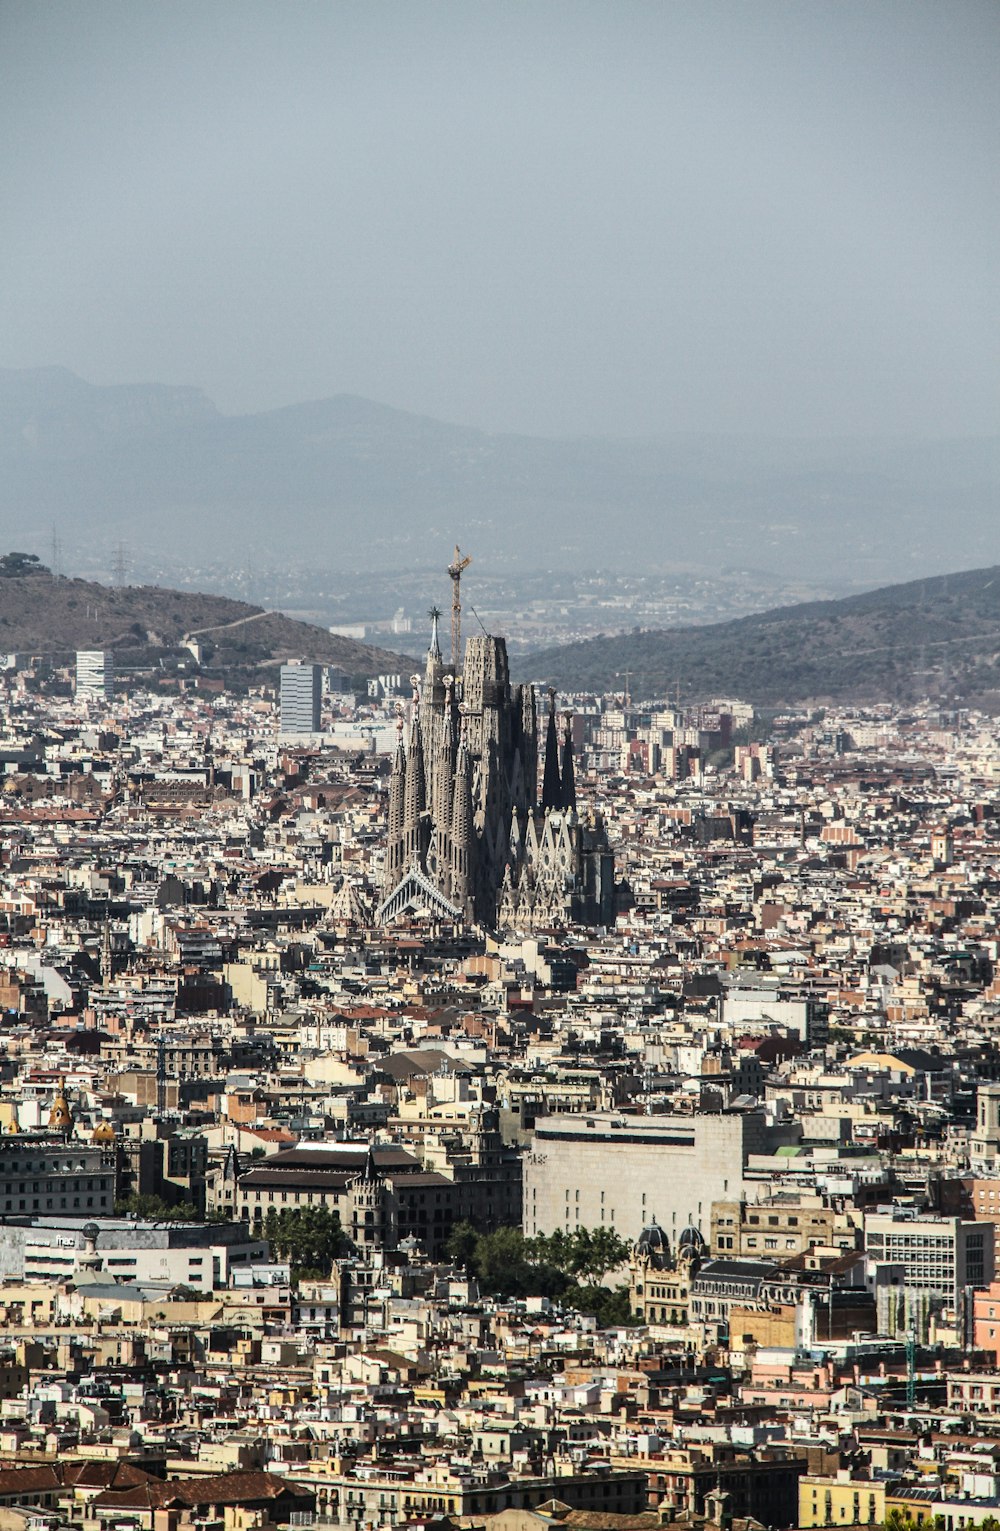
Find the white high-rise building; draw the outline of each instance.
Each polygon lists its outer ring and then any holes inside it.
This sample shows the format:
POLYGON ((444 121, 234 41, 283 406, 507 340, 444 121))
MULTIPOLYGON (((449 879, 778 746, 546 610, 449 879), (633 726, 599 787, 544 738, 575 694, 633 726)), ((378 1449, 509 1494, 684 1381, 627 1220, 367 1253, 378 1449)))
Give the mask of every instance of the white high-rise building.
POLYGON ((280 731, 281 735, 316 734, 321 729, 322 666, 304 662, 282 664, 280 674, 280 731))
POLYGON ((76 696, 82 699, 108 699, 113 695, 114 678, 113 655, 110 651, 76 651, 76 696))

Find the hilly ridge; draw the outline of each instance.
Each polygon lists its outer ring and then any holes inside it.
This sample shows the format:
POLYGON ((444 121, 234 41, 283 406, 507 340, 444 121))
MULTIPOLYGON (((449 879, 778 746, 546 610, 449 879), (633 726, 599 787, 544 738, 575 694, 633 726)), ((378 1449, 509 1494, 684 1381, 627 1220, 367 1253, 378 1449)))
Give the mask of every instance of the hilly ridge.
POLYGON ((0 540, 23 547, 25 527, 112 546, 120 538, 149 552, 189 550, 192 565, 202 558, 273 556, 353 570, 442 565, 457 540, 494 568, 753 568, 852 585, 885 583, 899 571, 901 556, 916 574, 951 566, 958 545, 969 564, 1000 557, 995 515, 1000 493, 1000 451, 996 439, 929 441, 766 440, 673 435, 654 440, 554 439, 488 432, 432 419, 348 394, 245 416, 225 416, 198 389, 150 385, 95 387, 61 368, 0 371, 0 540))
POLYGON ((636 696, 672 696, 679 684, 684 697, 735 696, 765 707, 808 701, 909 701, 929 696, 959 696, 993 706, 1000 700, 1000 565, 884 587, 839 600, 808 602, 722 623, 604 637, 533 653, 522 664, 529 674, 567 690, 621 691, 626 671, 636 696))
MULTIPOLYGON (((157 666, 165 656, 180 653, 185 636, 200 634, 209 668, 249 676, 264 668, 298 658, 341 667, 348 675, 365 676, 411 668, 413 660, 330 633, 324 628, 222 596, 186 593, 154 586, 109 587, 92 581, 55 576, 46 570, 32 574, 0 578, 0 650, 62 658, 81 648, 114 649, 118 663, 139 667, 157 666)), ((185 663, 192 659, 185 649, 185 663)))

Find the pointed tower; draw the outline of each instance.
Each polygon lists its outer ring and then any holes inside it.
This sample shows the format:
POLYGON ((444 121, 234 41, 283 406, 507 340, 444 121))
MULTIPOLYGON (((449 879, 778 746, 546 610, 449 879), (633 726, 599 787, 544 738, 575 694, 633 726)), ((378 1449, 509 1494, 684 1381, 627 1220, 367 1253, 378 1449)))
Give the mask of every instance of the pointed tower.
POLYGON ((395 887, 404 866, 404 827, 406 771, 406 755, 403 742, 403 720, 401 716, 397 720, 397 740, 390 779, 384 887, 387 894, 395 887))
POLYGON ((542 798, 542 810, 557 809, 561 806, 562 790, 561 786, 555 700, 556 694, 554 690, 549 691, 549 711, 546 738, 542 798))
POLYGON ((450 887, 451 873, 451 823, 457 735, 457 711, 454 698, 455 684, 454 676, 449 672, 443 676, 440 688, 443 699, 440 706, 436 706, 434 716, 435 742, 430 758, 431 784, 428 794, 431 823, 430 839, 426 869, 437 885, 447 896, 450 887))
POLYGON ((538 726, 536 696, 533 685, 524 685, 521 690, 521 753, 522 767, 526 796, 526 800, 522 806, 527 809, 534 809, 537 799, 538 745, 538 726))
POLYGON ((426 805, 426 791, 419 697, 416 678, 414 678, 413 715, 406 761, 406 773, 404 797, 404 862, 406 866, 422 864, 424 851, 423 836, 426 805))
POLYGON ((455 775, 452 810, 451 833, 451 898, 465 908, 470 904, 475 886, 475 858, 476 838, 474 825, 471 778, 471 758, 464 736, 459 744, 455 775))
POLYGON ((567 713, 565 719, 565 727, 562 754, 561 783, 561 805, 564 811, 575 810, 576 798, 571 714, 567 713))
POLYGON ((377 1167, 370 1143, 363 1166, 349 1184, 350 1199, 349 1208, 350 1223, 349 1236, 359 1252, 384 1248, 390 1242, 391 1222, 386 1182, 377 1167))
POLYGON ((422 747, 423 747, 426 807, 435 823, 439 815, 439 802, 442 785, 442 779, 439 761, 441 740, 444 730, 445 702, 444 668, 439 639, 440 610, 434 605, 428 613, 431 623, 431 631, 420 698, 422 747))

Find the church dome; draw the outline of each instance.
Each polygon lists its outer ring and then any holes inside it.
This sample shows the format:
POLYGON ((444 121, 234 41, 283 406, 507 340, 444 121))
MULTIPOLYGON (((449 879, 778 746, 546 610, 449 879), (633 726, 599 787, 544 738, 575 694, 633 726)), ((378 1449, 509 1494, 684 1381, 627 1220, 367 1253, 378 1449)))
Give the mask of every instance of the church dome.
POLYGON ((699 1229, 693 1225, 689 1225, 681 1232, 678 1243, 678 1255, 701 1258, 705 1251, 705 1240, 699 1229))
POLYGON ((49 1116, 48 1127, 51 1131, 70 1132, 75 1121, 65 1093, 65 1082, 61 1079, 58 1092, 53 1101, 49 1116))
POLYGON ((635 1255, 649 1259, 651 1263, 660 1268, 668 1264, 670 1252, 666 1233, 654 1218, 643 1229, 635 1245, 635 1255))
POLYGON ((94 1128, 91 1138, 93 1144, 113 1144, 116 1140, 116 1134, 112 1122, 106 1118, 102 1118, 94 1128))

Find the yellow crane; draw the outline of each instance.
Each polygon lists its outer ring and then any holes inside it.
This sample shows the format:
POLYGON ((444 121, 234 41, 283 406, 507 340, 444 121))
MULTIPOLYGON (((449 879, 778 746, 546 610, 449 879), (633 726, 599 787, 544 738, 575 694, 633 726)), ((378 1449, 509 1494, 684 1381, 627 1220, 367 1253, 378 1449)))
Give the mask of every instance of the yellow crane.
POLYGON ((471 556, 461 556, 459 547, 456 543, 453 559, 447 571, 452 581, 451 644, 451 664, 456 673, 460 662, 461 640, 461 611, 460 588, 461 575, 471 562, 471 556))

